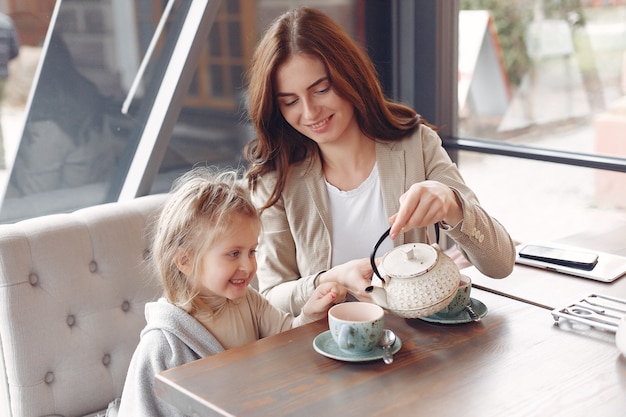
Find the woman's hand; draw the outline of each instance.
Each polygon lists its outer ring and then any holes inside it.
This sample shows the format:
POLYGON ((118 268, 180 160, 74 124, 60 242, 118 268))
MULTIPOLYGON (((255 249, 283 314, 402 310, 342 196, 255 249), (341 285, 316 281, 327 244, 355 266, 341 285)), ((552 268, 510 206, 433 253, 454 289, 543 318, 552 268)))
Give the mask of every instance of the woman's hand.
POLYGON ((306 317, 316 321, 326 317, 327 311, 333 305, 344 301, 347 294, 346 288, 335 282, 327 282, 319 285, 318 286, 313 294, 303 307, 302 312, 306 317))
POLYGON ((425 227, 441 221, 453 226, 459 223, 463 217, 462 209, 461 205, 452 189, 445 185, 436 181, 429 180, 414 184, 400 197, 400 210, 389 219, 392 224, 391 228, 390 237, 393 241, 403 231, 418 227, 425 227))
POLYGON ((318 284, 329 282, 334 282, 338 283, 343 287, 351 294, 361 301, 369 301, 371 298, 370 294, 365 292, 365 288, 371 285, 371 279, 373 271, 370 262, 370 258, 364 258, 353 260, 337 266, 321 274, 318 278, 318 284))

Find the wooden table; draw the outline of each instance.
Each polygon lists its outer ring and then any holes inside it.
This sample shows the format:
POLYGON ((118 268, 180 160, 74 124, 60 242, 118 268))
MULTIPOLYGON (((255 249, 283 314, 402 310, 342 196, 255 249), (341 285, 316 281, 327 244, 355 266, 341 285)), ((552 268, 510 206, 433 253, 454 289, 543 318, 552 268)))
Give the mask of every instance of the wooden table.
POLYGON ((259 416, 452 416, 564 416, 624 416, 626 408, 626 360, 615 347, 614 334, 564 322, 555 325, 549 310, 480 290, 473 290, 472 296, 486 303, 490 311, 480 322, 452 325, 434 324, 415 319, 407 320, 388 315, 385 324, 398 334, 404 344, 391 365, 385 365, 381 360, 359 363, 342 362, 327 358, 314 351, 311 341, 320 333, 328 329, 327 322, 323 320, 163 372, 156 377, 155 388, 158 395, 188 415, 259 416))

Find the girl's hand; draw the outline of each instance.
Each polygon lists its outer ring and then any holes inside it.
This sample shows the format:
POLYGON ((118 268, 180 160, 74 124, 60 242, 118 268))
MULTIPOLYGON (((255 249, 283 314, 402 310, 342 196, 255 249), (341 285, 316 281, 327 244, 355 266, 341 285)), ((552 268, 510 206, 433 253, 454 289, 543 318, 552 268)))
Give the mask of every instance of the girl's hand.
POLYGON ((391 228, 390 237, 393 241, 403 231, 418 227, 425 227, 441 221, 453 226, 459 223, 463 218, 462 207, 455 194, 450 187, 436 181, 429 180, 414 184, 400 197, 400 210, 389 219, 392 224, 391 228))
POLYGON ((329 282, 325 283, 319 284, 315 291, 303 307, 302 312, 306 317, 316 321, 326 317, 328 309, 335 304, 343 302, 346 298, 347 292, 345 288, 336 282, 329 282))

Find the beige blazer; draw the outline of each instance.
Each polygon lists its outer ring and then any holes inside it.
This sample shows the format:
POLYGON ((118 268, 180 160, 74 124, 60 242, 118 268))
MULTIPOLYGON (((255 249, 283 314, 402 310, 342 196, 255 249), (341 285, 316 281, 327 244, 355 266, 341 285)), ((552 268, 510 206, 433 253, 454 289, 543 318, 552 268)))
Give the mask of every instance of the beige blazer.
MULTIPOLYGON (((314 290, 314 279, 316 275, 330 268, 332 251, 331 232, 332 224, 328 198, 320 158, 316 156, 292 167, 283 192, 277 203, 262 213, 263 227, 257 252, 258 268, 257 274, 259 291, 279 308, 297 315, 314 290)), ((501 278, 510 274, 514 265, 515 253, 514 244, 504 227, 480 206, 475 195, 465 184, 457 168, 441 145, 441 140, 435 131, 422 125, 414 135, 398 142, 377 142, 376 155, 385 209, 389 217, 399 210, 399 198, 412 184, 429 179, 442 182, 454 190, 462 203, 464 220, 457 226, 441 230, 454 241, 469 261, 488 277, 501 278)), ((258 206, 265 204, 277 179, 273 172, 261 178, 252 196, 254 203, 258 206)), ((426 242, 425 229, 413 229, 399 236, 394 242, 394 247, 409 242, 426 242)))

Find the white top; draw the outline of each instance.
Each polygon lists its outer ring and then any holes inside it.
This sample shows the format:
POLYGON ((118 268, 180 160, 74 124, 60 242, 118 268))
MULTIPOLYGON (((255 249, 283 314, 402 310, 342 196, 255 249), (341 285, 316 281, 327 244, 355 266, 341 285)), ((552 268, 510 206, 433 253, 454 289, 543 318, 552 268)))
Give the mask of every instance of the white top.
MULTIPOLYGON (((342 191, 326 182, 329 197, 332 223, 332 260, 331 264, 333 267, 354 259, 369 258, 377 241, 390 226, 384 207, 377 166, 375 164, 373 170, 365 181, 355 189, 347 191, 342 191)), ((393 248, 393 242, 388 238, 383 241, 377 252, 377 258, 393 248)))

